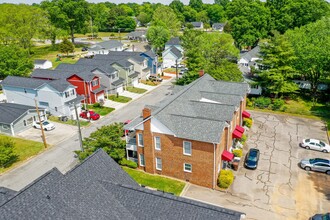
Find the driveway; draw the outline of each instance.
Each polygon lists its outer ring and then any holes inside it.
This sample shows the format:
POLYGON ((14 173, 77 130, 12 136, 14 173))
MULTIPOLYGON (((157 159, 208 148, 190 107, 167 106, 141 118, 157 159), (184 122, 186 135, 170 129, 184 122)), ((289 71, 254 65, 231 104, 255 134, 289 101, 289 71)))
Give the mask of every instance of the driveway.
POLYGON ((330 210, 330 176, 323 173, 307 172, 301 169, 298 165, 299 161, 303 158, 314 158, 312 157, 330 158, 330 154, 314 151, 310 151, 299 147, 300 141, 304 138, 310 137, 327 140, 325 129, 325 125, 320 121, 267 113, 252 112, 252 116, 254 120, 253 126, 248 133, 248 137, 247 145, 244 150, 244 156, 248 149, 252 147, 260 149, 261 154, 259 164, 257 170, 248 170, 242 167, 242 160, 239 169, 235 174, 235 178, 234 182, 227 192, 221 192, 207 189, 191 185, 184 193, 183 196, 204 201, 243 212, 247 214, 246 219, 307 219, 316 213, 325 212, 330 210))
MULTIPOLYGON (((59 143, 71 137, 76 134, 77 134, 77 128, 78 127, 69 125, 53 122, 51 122, 55 125, 55 129, 50 131, 44 131, 45 137, 46 135, 46 140, 47 144, 52 145, 58 144, 59 143)), ((25 139, 32 140, 40 142, 42 142, 41 134, 41 130, 39 129, 31 128, 18 134, 16 135, 25 139)))

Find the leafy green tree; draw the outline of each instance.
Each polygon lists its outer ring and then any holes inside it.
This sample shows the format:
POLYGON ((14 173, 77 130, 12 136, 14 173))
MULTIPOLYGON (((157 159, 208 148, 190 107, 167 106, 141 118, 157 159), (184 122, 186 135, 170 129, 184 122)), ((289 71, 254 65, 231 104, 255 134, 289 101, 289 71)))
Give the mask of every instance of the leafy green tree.
POLYGON ((286 30, 295 28, 296 27, 300 27, 312 22, 314 22, 320 19, 324 16, 329 15, 330 9, 329 3, 323 0, 285 0, 287 1, 279 0, 267 0, 266 5, 270 10, 271 12, 272 21, 274 25, 274 29, 278 31, 283 34, 286 30))
POLYGON ((68 55, 69 52, 72 53, 74 52, 75 47, 73 43, 71 42, 66 38, 64 38, 62 42, 59 45, 59 51, 63 53, 66 53, 68 55))
POLYGON ((141 22, 139 23, 143 26, 146 26, 151 20, 152 19, 151 16, 144 12, 141 12, 137 17, 137 19, 141 22))
POLYGON ((90 137, 84 139, 83 144, 84 152, 76 151, 80 160, 83 160, 97 150, 97 149, 102 148, 106 152, 117 162, 118 162, 125 157, 125 149, 126 145, 125 141, 121 139, 123 132, 123 128, 122 124, 115 123, 110 125, 99 128, 95 132, 91 133, 90 137))
POLYGON ((125 29, 125 31, 130 31, 135 30, 136 26, 136 24, 135 20, 131 17, 123 16, 119 16, 118 18, 117 16, 115 27, 119 29, 125 29))
POLYGON ((215 0, 215 2, 214 0, 215 4, 217 4, 221 6, 226 9, 227 6, 230 1, 231 0, 215 0))
POLYGON ((164 47, 165 43, 170 39, 170 31, 166 28, 162 26, 152 26, 148 29, 147 34, 147 38, 149 42, 150 42, 152 46, 157 52, 164 47))
POLYGON ((14 143, 11 139, 6 137, 7 138, 1 138, 0 141, 0 167, 8 167, 18 159, 18 156, 19 155, 15 154, 14 149, 15 144, 14 143))
POLYGON ((297 28, 293 30, 287 31, 285 35, 286 35, 293 46, 295 53, 296 59, 293 65, 302 74, 301 77, 305 79, 310 81, 313 94, 316 94, 317 89, 317 85, 323 80, 330 76, 330 17, 326 17, 316 22, 309 24, 300 28, 297 28))
POLYGON ((90 4, 89 6, 90 14, 93 24, 93 26, 96 26, 98 30, 103 31, 107 31, 108 29, 108 17, 110 9, 103 3, 100 3, 96 4, 90 4))
POLYGON ((10 75, 13 76, 26 76, 32 71, 33 67, 33 62, 29 55, 28 51, 16 45, 4 46, 6 45, 0 45, 0 79, 4 79, 6 77, 10 75))
POLYGON ((5 44, 18 43, 22 47, 30 52, 32 45, 31 39, 44 35, 42 31, 46 25, 48 20, 44 11, 37 7, 22 4, 18 5, 10 4, 0 4, 0 38, 1 42, 5 44))
POLYGON ((152 25, 157 26, 162 26, 170 31, 171 36, 177 36, 178 32, 181 27, 181 24, 174 11, 168 6, 160 6, 155 10, 152 21, 152 25))
POLYGON ((90 17, 89 12, 89 6, 86 0, 47 0, 42 2, 41 3, 41 7, 47 11, 50 17, 50 21, 55 27, 63 29, 69 31, 71 39, 74 44, 74 34, 83 28, 90 17))
POLYGON ((267 68, 261 71, 259 75, 262 81, 262 86, 268 90, 271 94, 275 94, 275 97, 282 94, 289 93, 293 92, 298 89, 297 85, 292 81, 296 72, 296 70, 292 67, 294 62, 296 59, 295 53, 293 48, 286 36, 278 34, 276 31, 273 38, 261 44, 261 55, 262 59, 261 64, 267 68))
POLYGON ((209 23, 210 19, 209 20, 208 13, 204 10, 200 11, 198 14, 197 12, 196 20, 204 23, 209 23))
POLYGON ((211 5, 208 5, 206 9, 207 13, 208 16, 211 24, 223 21, 225 21, 225 13, 224 9, 221 5, 215 4, 211 5))
POLYGON ((189 6, 184 6, 183 17, 184 15, 185 21, 186 22, 192 22, 196 21, 197 13, 197 11, 189 6))
POLYGON ((229 24, 231 28, 231 33, 234 39, 236 44, 239 48, 243 46, 252 46, 256 45, 259 39, 266 37, 271 29, 271 23, 270 10, 265 7, 264 3, 258 0, 232 0, 227 6, 226 14, 229 20, 229 24))
POLYGON ((118 17, 121 16, 127 17, 128 16, 125 10, 125 8, 117 6, 110 8, 108 19, 108 23, 109 27, 114 28, 116 27, 116 22, 118 17))
POLYGON ((203 6, 203 4, 202 0, 190 0, 189 2, 189 6, 197 11, 198 11, 202 10, 203 6))
POLYGON ((173 9, 175 13, 182 13, 184 10, 184 4, 179 0, 173 0, 169 5, 169 7, 173 9))

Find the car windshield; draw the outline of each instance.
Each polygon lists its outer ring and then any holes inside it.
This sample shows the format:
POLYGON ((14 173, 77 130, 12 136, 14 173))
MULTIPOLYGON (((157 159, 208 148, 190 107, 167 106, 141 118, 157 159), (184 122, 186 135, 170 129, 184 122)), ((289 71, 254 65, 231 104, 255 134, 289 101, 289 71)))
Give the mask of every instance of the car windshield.
POLYGON ((44 125, 48 125, 50 123, 48 121, 44 121, 43 124, 44 125))
POLYGON ((306 143, 310 142, 310 139, 306 139, 305 142, 308 142, 306 143))
POLYGON ((315 159, 311 159, 308 161, 312 164, 319 162, 328 163, 330 163, 330 161, 326 159, 318 158, 313 158, 315 159))
POLYGON ((325 143, 321 141, 320 140, 320 145, 324 147, 325 147, 325 143))
POLYGON ((248 160, 249 161, 255 161, 253 162, 257 161, 257 157, 254 155, 249 155, 248 160))

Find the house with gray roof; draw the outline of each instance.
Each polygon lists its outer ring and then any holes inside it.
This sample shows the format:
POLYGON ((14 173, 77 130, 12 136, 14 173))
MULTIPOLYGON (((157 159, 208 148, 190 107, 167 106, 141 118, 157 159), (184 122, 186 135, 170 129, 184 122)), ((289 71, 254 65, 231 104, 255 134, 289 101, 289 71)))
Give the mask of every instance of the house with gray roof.
POLYGON ((213 31, 216 31, 223 32, 224 28, 226 24, 227 23, 215 23, 211 25, 213 26, 212 27, 213 31))
POLYGON ((13 76, 8 76, 2 81, 3 91, 7 98, 7 102, 25 105, 35 107, 35 100, 37 100, 39 107, 44 109, 51 114, 57 116, 67 116, 71 118, 75 118, 74 104, 80 113, 81 109, 81 101, 84 98, 76 94, 76 87, 74 86, 64 79, 60 79, 50 80, 33 78, 13 76))
MULTIPOLYGON (((30 128, 33 126, 33 122, 38 120, 38 115, 35 106, 31 106, 13 103, 0 103, 0 133, 13 136, 17 135, 17 134, 30 128)), ((0 187, 0 204, 8 199, 14 192, 9 190, 9 191, 0 187)), ((42 120, 46 119, 46 110, 42 108, 39 108, 39 112, 42 120)))
POLYGON ((1 219, 5 220, 20 219, 130 219, 184 219, 239 220, 245 217, 244 213, 200 202, 158 191, 148 189, 140 186, 110 157, 102 150, 102 149, 98 149, 94 154, 87 158, 81 163, 65 174, 62 174, 58 169, 54 168, 40 177, 30 184, 18 192, 14 192, 7 195, 6 199, 0 205, 1 219))
POLYGON ((203 22, 191 22, 191 23, 193 27, 193 29, 195 29, 199 30, 203 29, 203 22))
POLYGON ((130 40, 136 40, 141 42, 145 42, 147 41, 146 34, 146 30, 140 30, 138 31, 134 31, 127 34, 127 39, 130 40))
POLYGON ((176 37, 172 38, 168 41, 165 44, 165 51, 170 48, 173 47, 175 47, 182 52, 183 52, 183 48, 181 44, 181 41, 179 37, 176 37))
POLYGON ((36 59, 34 62, 34 69, 51 69, 52 67, 52 62, 48 60, 36 59))
POLYGON ((182 51, 173 46, 171 47, 162 52, 162 56, 163 60, 162 67, 164 69, 169 68, 176 65, 181 63, 183 59, 183 55, 182 51))
POLYGON ((123 48, 124 44, 117 40, 107 40, 109 41, 105 41, 97 43, 88 48, 88 53, 87 55, 103 54, 107 54, 111 51, 123 51, 123 48))
POLYGON ((245 111, 246 96, 249 91, 249 86, 246 82, 241 83, 220 81, 215 80, 210 75, 206 74, 195 81, 179 89, 174 89, 175 93, 156 105, 152 106, 145 106, 142 112, 142 116, 137 118, 125 126, 125 130, 133 131, 126 136, 127 144, 127 158, 137 162, 140 169, 153 174, 159 174, 176 178, 209 188, 216 188, 218 174, 228 161, 232 161, 233 157, 231 150, 235 148, 244 131, 242 124, 244 117, 250 117, 249 113, 245 111))

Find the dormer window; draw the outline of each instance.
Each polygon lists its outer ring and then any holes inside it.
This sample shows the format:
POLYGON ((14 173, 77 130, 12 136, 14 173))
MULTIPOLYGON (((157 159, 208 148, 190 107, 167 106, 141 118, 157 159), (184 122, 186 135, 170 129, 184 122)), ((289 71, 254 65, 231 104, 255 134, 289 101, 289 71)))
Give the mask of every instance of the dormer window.
POLYGON ((65 94, 65 98, 69 97, 70 95, 69 91, 67 91, 63 94, 65 94))
POLYGON ((75 95, 75 90, 73 88, 70 92, 71 95, 75 95))
POLYGON ((92 86, 97 86, 98 84, 98 79, 96 79, 92 81, 92 86))

